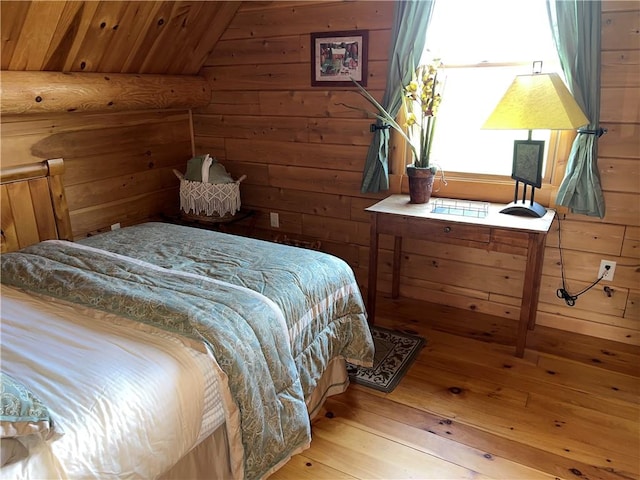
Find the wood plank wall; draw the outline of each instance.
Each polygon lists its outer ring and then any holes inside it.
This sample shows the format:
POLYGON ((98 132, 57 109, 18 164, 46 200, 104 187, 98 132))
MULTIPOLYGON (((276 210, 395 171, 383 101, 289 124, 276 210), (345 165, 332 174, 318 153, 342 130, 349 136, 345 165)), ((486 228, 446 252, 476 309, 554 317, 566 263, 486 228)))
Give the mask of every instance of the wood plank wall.
POLYGON ((539 307, 538 323, 581 333, 638 344, 640 323, 640 63, 640 4, 636 2, 606 0, 602 2, 601 93, 600 124, 609 131, 599 141, 598 164, 606 206, 606 214, 604 219, 568 214, 562 218, 560 239, 565 269, 572 292, 579 292, 595 281, 600 260, 605 259, 617 262, 614 281, 602 283, 579 298, 573 308, 552 298, 558 286, 560 256, 557 222, 547 241, 543 282, 539 307), (604 291, 604 286, 608 286, 614 291, 610 298, 604 291))
MULTIPOLYGON (((1 121, 1 165, 12 165, 59 157, 64 158, 66 169, 64 177, 74 234, 77 238, 120 222, 123 226, 178 209, 178 181, 172 173, 172 168, 182 169, 192 154, 191 119, 189 110, 139 111, 123 112, 116 109, 113 113, 83 113, 2 115, 1 121)), ((239 6, 239 2, 149 1, 57 1, 0 1, 2 29, 1 69, 12 71, 79 72, 69 77, 75 81, 67 87, 80 96, 93 88, 84 76, 87 72, 118 73, 120 79, 139 74, 195 75, 239 6)), ((128 90, 122 94, 135 102, 143 101, 139 92, 128 90)))
POLYGON ((48 114, 34 115, 3 115, 1 121, 1 156, 2 166, 22 164, 53 158, 63 158, 65 163, 64 181, 74 237, 82 237, 92 232, 105 230, 117 222, 123 226, 134 224, 163 213, 177 212, 179 183, 172 171, 173 168, 182 169, 192 154, 190 112, 185 110, 144 112, 48 114))
MULTIPOLYGON (((365 289, 370 226, 364 208, 401 189, 400 176, 392 176, 392 190, 379 195, 360 194, 360 180, 370 136, 369 121, 337 104, 359 102, 359 96, 348 89, 310 87, 310 33, 362 29, 369 30, 368 89, 380 98, 384 88, 393 11, 392 2, 349 2, 244 2, 201 71, 209 80, 213 91, 211 104, 193 113, 196 152, 214 154, 235 176, 248 175, 241 188, 243 204, 258 212, 254 236, 273 239, 286 237, 303 240, 320 240, 323 250, 339 255, 351 264, 365 289), (280 228, 269 227, 269 212, 279 213, 280 228)), ((575 307, 569 307, 556 297, 556 289, 562 286, 556 223, 547 244, 538 319, 541 324, 629 343, 638 343, 640 289, 638 263, 640 234, 638 169, 640 160, 638 41, 640 11, 636 2, 603 2, 602 123, 610 131, 600 142, 600 168, 608 209, 605 220, 569 214, 562 216, 562 253, 568 290, 575 294, 595 280, 601 259, 617 261, 612 297, 605 295, 602 284, 579 297, 575 307)), ((518 257, 438 244, 427 241, 405 241, 400 295, 517 319, 524 265, 518 257)), ((390 292, 391 238, 384 238, 379 289, 390 292)))

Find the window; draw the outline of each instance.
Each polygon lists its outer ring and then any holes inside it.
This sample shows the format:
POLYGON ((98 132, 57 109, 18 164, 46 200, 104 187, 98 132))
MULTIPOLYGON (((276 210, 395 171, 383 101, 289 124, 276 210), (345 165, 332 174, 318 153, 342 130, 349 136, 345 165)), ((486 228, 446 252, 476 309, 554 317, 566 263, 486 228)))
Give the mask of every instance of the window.
MULTIPOLYGON (((555 71, 562 75, 550 29, 544 0, 484 0, 480 2, 469 0, 440 0, 435 3, 435 9, 427 35, 425 55, 440 57, 444 63, 446 77, 443 98, 438 114, 431 157, 447 174, 454 173, 511 176, 514 139, 527 139, 528 131, 482 130, 482 126, 516 75, 531 74, 534 61, 543 61, 542 71, 546 73, 555 71)), ((551 131, 533 131, 533 139, 545 140, 546 151, 551 144, 551 131)))

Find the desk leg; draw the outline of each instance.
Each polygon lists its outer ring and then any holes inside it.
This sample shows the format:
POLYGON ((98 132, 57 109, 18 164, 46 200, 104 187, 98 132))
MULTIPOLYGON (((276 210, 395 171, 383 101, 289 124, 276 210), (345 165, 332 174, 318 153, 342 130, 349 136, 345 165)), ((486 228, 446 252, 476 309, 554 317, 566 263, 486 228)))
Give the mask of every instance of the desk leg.
POLYGON ((523 357, 526 344, 526 338, 529 329, 533 329, 535 325, 541 282, 541 275, 544 253, 544 246, 545 234, 535 233, 530 233, 529 236, 527 258, 518 330, 516 348, 516 356, 523 357))
POLYGON ((369 258, 368 286, 367 305, 368 321, 371 326, 373 326, 375 321, 375 312, 377 288, 377 277, 378 255, 378 245, 379 237, 377 229, 377 214, 372 213, 371 220, 370 235, 369 258))
POLYGON ((400 268, 402 249, 402 236, 395 236, 394 241, 394 251, 392 273, 392 298, 397 299, 399 296, 400 272, 400 268))

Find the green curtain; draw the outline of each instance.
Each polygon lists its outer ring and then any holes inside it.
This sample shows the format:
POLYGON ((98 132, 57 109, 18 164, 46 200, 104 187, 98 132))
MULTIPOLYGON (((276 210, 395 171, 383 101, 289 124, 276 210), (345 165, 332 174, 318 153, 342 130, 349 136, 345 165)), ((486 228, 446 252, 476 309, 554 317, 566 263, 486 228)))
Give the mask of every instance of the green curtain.
POLYGON ((571 149, 564 178, 560 186, 556 200, 557 204, 568 207, 575 213, 603 218, 605 214, 605 205, 597 163, 598 151, 598 139, 602 132, 599 125, 600 107, 600 66, 601 44, 601 1, 567 0, 547 0, 547 9, 556 46, 568 85, 575 99, 590 120, 590 124, 580 129, 571 149))
MULTIPOLYGON (((409 0, 405 1, 396 1, 394 9, 394 20, 392 32, 392 44, 390 49, 387 76, 387 86, 381 104, 394 118, 398 113, 402 104, 402 89, 404 84, 409 81, 411 72, 415 67, 414 53, 419 62, 424 47, 426 31, 432 15, 435 0, 409 0)), ((389 129, 379 129, 374 132, 374 137, 368 151, 361 188, 362 193, 375 192, 389 189, 388 169, 389 129)))

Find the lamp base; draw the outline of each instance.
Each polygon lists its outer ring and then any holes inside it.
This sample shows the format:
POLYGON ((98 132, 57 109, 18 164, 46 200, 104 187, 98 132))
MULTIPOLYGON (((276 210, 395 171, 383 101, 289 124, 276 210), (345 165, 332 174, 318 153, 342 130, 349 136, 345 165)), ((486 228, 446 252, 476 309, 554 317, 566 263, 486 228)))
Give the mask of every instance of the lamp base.
POLYGON ((501 213, 524 216, 527 216, 539 218, 543 217, 547 212, 545 207, 536 202, 524 201, 514 201, 509 204, 499 212, 501 213))

